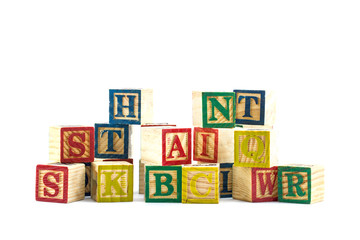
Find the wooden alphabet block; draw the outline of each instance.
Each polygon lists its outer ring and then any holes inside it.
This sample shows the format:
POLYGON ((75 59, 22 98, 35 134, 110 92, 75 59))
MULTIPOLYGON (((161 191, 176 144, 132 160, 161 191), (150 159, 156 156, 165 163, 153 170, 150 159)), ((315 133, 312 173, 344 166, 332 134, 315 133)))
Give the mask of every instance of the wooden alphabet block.
POLYGON ((286 166, 278 166, 279 201, 281 202, 298 203, 302 203, 309 204, 318 202, 323 201, 324 197, 324 167, 317 165, 305 165, 294 164, 286 166))
POLYGON ((145 194, 145 175, 146 167, 149 166, 161 166, 161 164, 157 164, 157 165, 146 162, 142 160, 139 160, 139 194, 145 194))
POLYGON ((137 90, 133 89, 109 89, 109 120, 110 124, 135 124, 139 125, 153 122, 153 93, 152 89, 141 89, 137 90))
POLYGON ((182 189, 182 166, 146 166, 145 183, 145 202, 174 202, 181 203, 182 199, 181 197, 182 189))
POLYGON ((75 163, 73 164, 59 164, 37 165, 36 170, 36 200, 39 201, 51 202, 64 203, 68 203, 84 199, 85 193, 85 165, 81 163, 75 163))
POLYGON ((146 162, 151 164, 167 166, 172 165, 176 165, 187 164, 191 163, 191 128, 175 128, 153 127, 141 127, 141 159, 146 162))
POLYGON ((89 127, 73 126, 71 127, 57 126, 54 127, 50 127, 49 136, 49 154, 50 162, 73 163, 77 163, 94 162, 94 127, 89 127))
POLYGON ((278 197, 278 182, 277 177, 278 172, 277 167, 269 168, 254 168, 242 167, 234 166, 233 171, 233 198, 235 199, 252 202, 260 202, 277 201, 278 197))
POLYGON ((198 127, 209 128, 231 128, 235 127, 235 93, 231 92, 192 92, 193 116, 193 125, 198 127))
POLYGON ((85 163, 85 196, 91 196, 91 163, 85 163))
POLYGON ((194 130, 194 135, 193 139, 194 143, 193 152, 193 159, 197 161, 205 162, 210 163, 217 163, 218 161, 218 138, 219 134, 217 129, 207 128, 203 128, 195 127, 194 130))
POLYGON ((221 163, 220 166, 220 190, 220 198, 225 198, 232 197, 232 193, 233 177, 233 163, 221 163))
POLYGON ((277 161, 276 151, 275 144, 270 144, 274 142, 272 131, 268 130, 248 130, 238 130, 234 132, 234 151, 235 149, 234 158, 234 162, 235 166, 247 167, 268 168, 276 165, 277 161))
POLYGON ((95 158, 109 158, 124 159, 128 159, 129 155, 129 125, 111 124, 95 124, 95 158))
POLYGON ((266 92, 263 90, 234 90, 236 102, 236 124, 243 125, 265 125, 269 127, 273 126, 275 122, 275 115, 276 109, 274 93, 270 91, 266 92))
POLYGON ((93 162, 91 168, 92 173, 91 176, 91 196, 95 201, 100 202, 128 202, 133 201, 133 165, 127 162, 123 161, 107 161, 105 162, 93 162))
POLYGON ((182 203, 219 203, 219 164, 213 164, 211 165, 187 165, 183 166, 182 170, 182 203))

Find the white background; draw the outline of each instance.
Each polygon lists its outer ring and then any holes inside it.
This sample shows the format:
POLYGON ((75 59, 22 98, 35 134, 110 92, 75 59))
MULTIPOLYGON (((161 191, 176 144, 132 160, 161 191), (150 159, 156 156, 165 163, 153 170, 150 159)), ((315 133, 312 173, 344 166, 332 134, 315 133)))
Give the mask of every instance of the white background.
POLYGON ((359 190, 358 184, 359 154, 359 86, 355 85, 360 78, 360 18, 358 1, 305 0, 301 1, 226 1, 172 0, 92 1, 65 0, 59 1, 33 1, 2 0, 0 5, 1 155, 1 239, 14 239, 18 237, 33 239, 109 239, 132 239, 136 237, 155 239, 226 239, 277 239, 334 238, 351 239, 358 238, 359 190), (220 201, 218 205, 182 204, 152 204, 144 202, 143 196, 138 195, 137 154, 135 170, 134 202, 99 204, 90 199, 69 204, 35 202, 35 165, 48 161, 48 127, 57 124, 75 124, 90 125, 108 121, 108 88, 153 88, 155 121, 172 123, 191 128, 191 90, 230 91, 234 89, 272 89, 278 92, 278 107, 276 128, 279 133, 280 164, 293 163, 317 163, 325 166, 326 193, 324 202, 312 205, 281 203, 250 203, 229 199, 220 201))

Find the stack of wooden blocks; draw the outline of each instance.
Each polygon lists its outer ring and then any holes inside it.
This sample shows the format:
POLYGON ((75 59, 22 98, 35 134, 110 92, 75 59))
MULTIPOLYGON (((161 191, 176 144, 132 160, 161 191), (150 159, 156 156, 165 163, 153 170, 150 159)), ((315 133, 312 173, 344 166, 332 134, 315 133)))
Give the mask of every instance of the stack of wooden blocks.
POLYGON ((133 180, 134 172, 130 141, 133 125, 140 125, 141 137, 141 158, 139 162, 139 194, 145 194, 145 202, 206 203, 219 203, 220 198, 229 198, 253 202, 277 201, 299 203, 312 203, 322 201, 324 194, 324 168, 317 165, 294 165, 278 166, 277 159, 274 127, 275 115, 275 101, 271 94, 264 91, 236 90, 232 92, 192 92, 193 108, 193 128, 180 128, 175 125, 153 124, 153 91, 149 89, 133 90, 126 89, 118 90, 109 90, 109 123, 92 126, 59 126, 50 128, 50 164, 38 165, 36 169, 36 200, 41 201, 66 203, 80 200, 89 194, 96 202, 116 202, 133 201, 133 180))

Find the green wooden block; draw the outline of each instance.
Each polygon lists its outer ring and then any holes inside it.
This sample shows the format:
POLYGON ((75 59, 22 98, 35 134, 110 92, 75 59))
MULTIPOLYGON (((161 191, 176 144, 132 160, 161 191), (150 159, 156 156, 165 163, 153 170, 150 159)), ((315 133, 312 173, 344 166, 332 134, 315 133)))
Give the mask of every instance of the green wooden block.
POLYGON ((145 166, 145 202, 170 202, 181 203, 182 183, 182 166, 145 166))

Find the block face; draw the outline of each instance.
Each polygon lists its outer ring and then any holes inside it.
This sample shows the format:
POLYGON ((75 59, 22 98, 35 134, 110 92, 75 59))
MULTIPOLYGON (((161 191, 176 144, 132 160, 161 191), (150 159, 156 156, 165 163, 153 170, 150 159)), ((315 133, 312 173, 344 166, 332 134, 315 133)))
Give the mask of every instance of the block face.
POLYGON ((219 167, 183 167, 182 182, 182 203, 219 203, 219 167))
POLYGON ((64 203, 68 203, 68 168, 64 166, 46 165, 37 165, 36 172, 36 200, 39 201, 51 202, 64 203))
POLYGON ((61 163, 77 163, 94 162, 94 127, 65 127, 60 129, 60 133, 61 137, 60 141, 60 159, 61 163))
POLYGON ((129 125, 111 124, 95 124, 95 157, 100 158, 109 158, 128 159, 129 147, 129 125))
POLYGON ((123 89, 122 90, 110 89, 109 92, 109 122, 112 124, 141 124, 141 90, 137 90, 123 89))
POLYGON ((203 128, 233 128, 235 125, 235 94, 228 92, 202 92, 202 110, 203 128))
POLYGON ((307 203, 307 204, 311 203, 311 168, 302 167, 284 166, 278 166, 278 185, 279 189, 278 200, 282 202, 301 203, 307 203))
POLYGON ((191 128, 183 128, 179 129, 162 129, 162 165, 165 166, 173 165, 190 164, 191 162, 191 128))
POLYGON ((252 171, 252 201, 254 202, 258 202, 277 201, 278 199, 278 172, 277 167, 272 167, 274 168, 253 168, 252 171))
POLYGON ((262 125, 264 125, 265 121, 265 91, 261 90, 234 90, 235 95, 236 99, 236 124, 262 125))
POLYGON ((219 178, 220 182, 220 198, 225 198, 232 197, 232 192, 233 172, 233 163, 221 163, 220 166, 220 174, 219 178))
POLYGON ((145 181, 145 202, 181 202, 182 184, 181 185, 182 177, 182 166, 146 166, 145 181))
POLYGON ((217 129, 195 127, 194 130, 194 140, 193 159, 197 161, 199 161, 211 163, 217 163, 218 161, 218 138, 219 134, 217 129))
POLYGON ((97 184, 97 202, 120 202, 133 201, 133 165, 101 165, 98 167, 97 184))
POLYGON ((91 196, 91 163, 85 163, 85 196, 91 196))
POLYGON ((270 168, 270 131, 234 131, 234 149, 235 151, 234 156, 234 160, 235 166, 248 167, 270 168))

